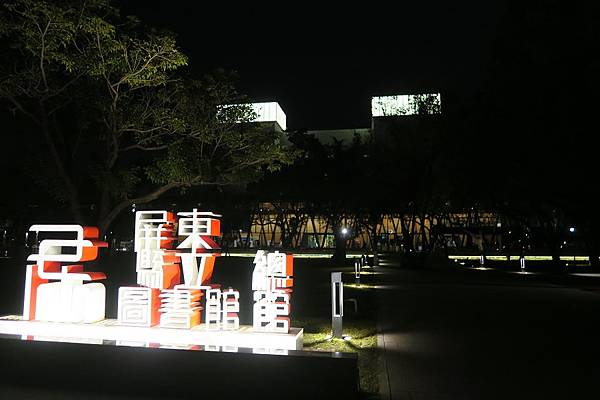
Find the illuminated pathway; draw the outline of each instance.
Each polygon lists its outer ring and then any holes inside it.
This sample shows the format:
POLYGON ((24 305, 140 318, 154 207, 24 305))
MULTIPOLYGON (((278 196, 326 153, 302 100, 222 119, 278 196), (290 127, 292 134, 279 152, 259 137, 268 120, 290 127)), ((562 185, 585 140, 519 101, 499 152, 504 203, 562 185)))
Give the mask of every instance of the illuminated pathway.
POLYGON ((598 392, 597 379, 600 372, 600 297, 600 279, 586 283, 585 289, 563 285, 554 278, 551 284, 531 275, 499 274, 476 271, 402 269, 392 261, 378 269, 386 274, 374 276, 388 287, 377 289, 380 311, 379 315, 380 345, 385 350, 380 385, 383 399, 436 400, 456 399, 585 398, 584 394, 598 392))

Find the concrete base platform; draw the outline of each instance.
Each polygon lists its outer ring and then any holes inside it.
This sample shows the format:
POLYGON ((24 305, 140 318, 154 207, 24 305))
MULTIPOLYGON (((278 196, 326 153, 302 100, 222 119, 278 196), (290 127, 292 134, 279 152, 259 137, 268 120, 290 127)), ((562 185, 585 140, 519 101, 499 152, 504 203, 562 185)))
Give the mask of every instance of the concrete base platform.
POLYGON ((212 398, 221 400, 250 398, 271 399, 357 399, 359 392, 357 360, 357 353, 336 353, 283 350, 275 352, 264 352, 241 348, 237 351, 206 351, 208 346, 172 347, 159 346, 159 348, 120 346, 113 340, 104 340, 102 345, 33 340, 23 340, 22 336, 0 334, 0 352, 4 368, 0 378, 0 399, 63 399, 68 400, 91 399, 132 399, 189 399, 212 398))
POLYGON ((241 326, 238 331, 207 330, 204 323, 189 330, 154 327, 136 327, 119 325, 118 320, 108 319, 92 324, 81 324, 29 321, 25 321, 19 316, 2 316, 0 320, 0 334, 28 336, 32 339, 62 342, 71 342, 99 344, 106 340, 116 341, 118 345, 153 347, 168 347, 205 346, 207 350, 218 350, 222 347, 224 351, 237 351, 237 348, 247 348, 252 349, 256 352, 274 352, 280 350, 303 350, 303 328, 291 328, 289 334, 254 332, 252 326, 241 326))

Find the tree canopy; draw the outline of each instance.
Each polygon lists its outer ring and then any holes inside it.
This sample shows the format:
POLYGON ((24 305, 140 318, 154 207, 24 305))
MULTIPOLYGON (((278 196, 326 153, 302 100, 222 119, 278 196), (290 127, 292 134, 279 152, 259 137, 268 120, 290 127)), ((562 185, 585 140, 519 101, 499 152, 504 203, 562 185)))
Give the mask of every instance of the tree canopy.
POLYGON ((3 4, 0 14, 0 37, 3 62, 0 68, 0 98, 21 124, 28 124, 25 130, 28 140, 38 145, 28 147, 31 155, 27 163, 33 183, 42 188, 56 200, 69 205, 71 217, 77 222, 96 222, 104 233, 118 215, 132 204, 148 202, 173 189, 204 185, 241 185, 256 179, 266 170, 275 170, 292 161, 294 153, 283 146, 277 134, 252 123, 254 115, 245 98, 235 89, 235 74, 219 70, 201 77, 193 77, 185 70, 188 60, 178 47, 174 35, 145 27, 135 17, 122 17, 108 0, 72 1, 13 0, 3 4))

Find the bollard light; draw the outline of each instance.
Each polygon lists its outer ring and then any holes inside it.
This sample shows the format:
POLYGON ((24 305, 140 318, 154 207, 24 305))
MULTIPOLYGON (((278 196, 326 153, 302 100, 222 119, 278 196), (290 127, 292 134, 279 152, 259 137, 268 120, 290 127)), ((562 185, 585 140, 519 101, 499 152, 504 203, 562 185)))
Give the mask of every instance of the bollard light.
POLYGON ((333 337, 338 338, 342 338, 342 334, 343 304, 343 291, 342 272, 332 272, 331 275, 332 297, 332 333, 333 337))

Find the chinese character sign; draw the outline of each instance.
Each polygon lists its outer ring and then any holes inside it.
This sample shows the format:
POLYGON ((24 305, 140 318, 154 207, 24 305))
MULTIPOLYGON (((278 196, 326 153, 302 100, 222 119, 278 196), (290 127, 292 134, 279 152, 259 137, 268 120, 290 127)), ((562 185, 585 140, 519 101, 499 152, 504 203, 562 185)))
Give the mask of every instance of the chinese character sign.
POLYGON ((136 255, 137 284, 151 288, 162 289, 170 289, 180 282, 180 271, 178 263, 178 257, 172 245, 176 239, 175 230, 175 218, 173 214, 166 211, 140 211, 136 213, 134 247, 136 255))
POLYGON ((98 240, 98 228, 77 225, 32 225, 30 231, 61 237, 43 239, 39 245, 39 253, 28 256, 28 261, 33 263, 26 266, 26 275, 23 319, 56 322, 81 322, 90 323, 102 320, 105 316, 105 286, 100 283, 86 283, 106 279, 105 274, 100 272, 85 272, 82 264, 70 264, 96 260, 99 247, 107 247, 106 243, 98 240))
POLYGON ((187 250, 189 251, 177 253, 181 260, 184 278, 184 286, 190 288, 199 288, 211 279, 214 267, 216 257, 220 255, 218 251, 221 247, 211 238, 220 236, 220 221, 215 218, 221 215, 199 212, 195 209, 191 212, 178 213, 179 217, 180 215, 178 232, 179 236, 185 237, 182 243, 177 246, 177 250, 187 250))
MULTIPOLYGON (((136 279, 135 284, 118 288, 118 324, 128 326, 192 329, 204 323, 205 330, 240 330, 240 291, 211 282, 216 261, 220 254, 218 239, 221 234, 219 215, 194 209, 190 212, 140 211, 136 212, 134 242, 136 279)), ((67 323, 93 323, 105 319, 106 288, 100 281, 107 278, 104 273, 84 271, 84 263, 97 259, 99 247, 107 247, 106 243, 98 240, 98 229, 79 225, 34 225, 29 229, 44 238, 39 244, 39 253, 29 255, 26 274, 23 319, 67 323)), ((290 328, 291 297, 293 284, 293 255, 259 250, 255 255, 252 279, 253 301, 253 332, 289 333, 290 328)))
POLYGON ((180 212, 175 215, 166 211, 140 211, 136 213, 136 232, 135 241, 137 281, 138 287, 121 287, 119 291, 119 309, 118 320, 122 325, 143 326, 158 326, 167 328, 190 329, 202 323, 202 311, 206 309, 205 323, 208 330, 239 330, 239 292, 233 289, 221 290, 220 285, 211 283, 216 259, 220 254, 220 248, 214 238, 221 236, 219 215, 209 212, 200 212, 195 209, 190 212, 180 212))
POLYGON ((293 255, 277 252, 269 253, 260 249, 256 254, 254 261, 255 266, 252 278, 252 288, 254 292, 253 321, 253 327, 255 331, 289 333, 291 307, 290 303, 293 284, 293 255))

